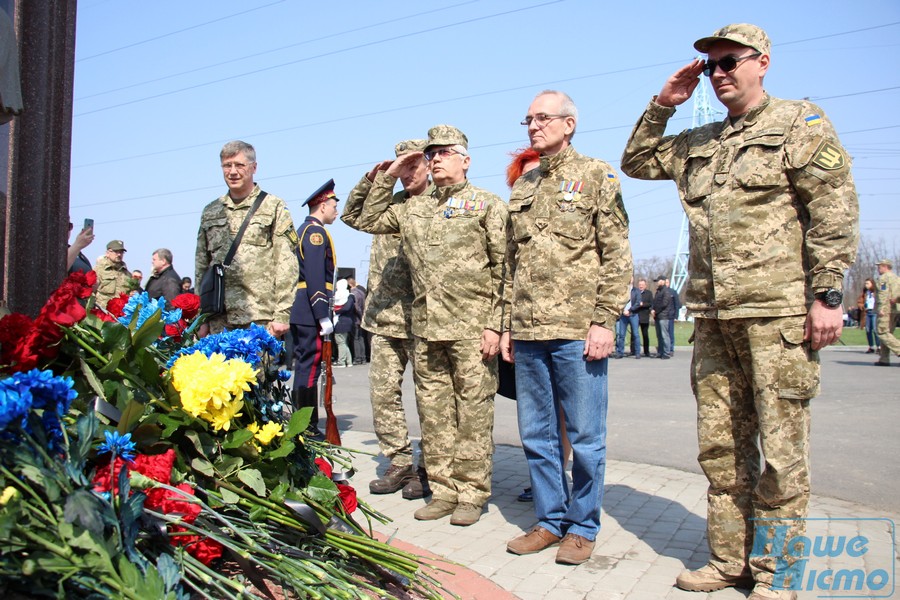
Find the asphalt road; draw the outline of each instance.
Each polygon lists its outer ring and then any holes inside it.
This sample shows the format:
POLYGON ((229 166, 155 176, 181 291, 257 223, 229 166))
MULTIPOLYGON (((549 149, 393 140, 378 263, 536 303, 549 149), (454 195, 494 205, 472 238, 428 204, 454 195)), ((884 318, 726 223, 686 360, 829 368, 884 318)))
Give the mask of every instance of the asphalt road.
MULTIPOLYGON (((822 392, 812 403, 812 490, 814 494, 860 503, 875 509, 900 513, 900 359, 895 358, 892 368, 873 367, 874 355, 866 355, 864 347, 832 347, 820 352, 822 368, 822 392)), ((618 360, 610 359, 609 379, 608 454, 609 459, 663 466, 698 473, 695 405, 689 382, 690 347, 678 347, 672 360, 626 358, 618 360)), ((341 430, 373 431, 368 392, 368 365, 335 370, 334 405, 341 430)), ((514 401, 498 396, 495 403, 495 444, 520 445, 514 401)), ((408 369, 404 384, 404 403, 412 436, 420 436, 415 406, 411 373, 408 369)))

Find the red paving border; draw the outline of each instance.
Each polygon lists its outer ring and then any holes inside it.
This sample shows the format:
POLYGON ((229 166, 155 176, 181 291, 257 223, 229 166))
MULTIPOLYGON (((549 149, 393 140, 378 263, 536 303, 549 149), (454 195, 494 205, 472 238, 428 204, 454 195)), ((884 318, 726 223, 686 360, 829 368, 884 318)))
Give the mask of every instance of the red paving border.
MULTIPOLYGON (((517 596, 505 590, 486 577, 462 565, 447 561, 447 559, 422 548, 395 538, 389 542, 392 546, 428 559, 433 559, 442 563, 441 568, 451 572, 429 569, 428 574, 436 579, 448 590, 455 594, 462 600, 519 600, 517 596)), ((373 536, 380 541, 388 543, 388 536, 376 531, 373 536)), ((443 597, 451 597, 442 593, 443 597)))

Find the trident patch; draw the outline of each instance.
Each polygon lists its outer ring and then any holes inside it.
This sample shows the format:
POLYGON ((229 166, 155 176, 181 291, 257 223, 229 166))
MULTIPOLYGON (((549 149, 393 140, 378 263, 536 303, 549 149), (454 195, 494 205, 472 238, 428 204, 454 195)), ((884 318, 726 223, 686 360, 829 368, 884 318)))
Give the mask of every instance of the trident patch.
POLYGON ((828 142, 823 142, 813 158, 812 163, 821 168, 827 170, 836 170, 845 166, 846 162, 844 155, 841 149, 828 142))

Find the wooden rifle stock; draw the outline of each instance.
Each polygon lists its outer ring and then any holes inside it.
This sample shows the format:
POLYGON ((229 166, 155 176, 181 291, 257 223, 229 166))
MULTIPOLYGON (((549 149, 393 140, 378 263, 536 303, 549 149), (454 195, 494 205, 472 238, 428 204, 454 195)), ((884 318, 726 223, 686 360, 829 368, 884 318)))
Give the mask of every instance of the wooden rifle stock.
POLYGON ((330 333, 323 336, 323 370, 325 377, 323 396, 323 402, 326 414, 326 426, 325 437, 327 442, 334 445, 341 446, 341 441, 336 418, 333 409, 333 370, 332 363, 333 345, 330 333))

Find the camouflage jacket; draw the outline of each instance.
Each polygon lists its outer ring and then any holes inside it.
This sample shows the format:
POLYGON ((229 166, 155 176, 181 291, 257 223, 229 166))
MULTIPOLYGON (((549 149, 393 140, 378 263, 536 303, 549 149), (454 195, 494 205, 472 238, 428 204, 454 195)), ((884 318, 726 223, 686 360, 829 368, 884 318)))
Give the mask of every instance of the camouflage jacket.
MULTIPOLYGON (((404 339, 411 339, 411 310, 413 298, 412 280, 408 261, 399 233, 374 235, 371 246, 367 283, 368 287, 362 326, 366 330, 380 335, 404 339)), ((350 193, 342 211, 341 220, 353 229, 359 229, 358 221, 367 197, 390 196, 390 206, 405 203, 408 198, 406 191, 393 192, 397 179, 379 171, 372 183, 364 176, 350 193)), ((431 183, 423 195, 430 195, 435 187, 431 183)))
MULTIPOLYGON (((296 254, 297 236, 292 219, 283 200, 269 193, 252 217, 236 251, 234 259, 225 274, 226 325, 244 325, 254 322, 288 322, 298 276, 298 264, 296 254)), ((196 281, 198 285, 209 265, 215 262, 223 262, 232 242, 251 206, 261 191, 257 184, 250 195, 237 205, 227 193, 204 207, 198 234, 195 261, 196 281)))
POLYGON ((360 230, 372 233, 399 233, 411 270, 414 296, 412 307, 412 331, 414 335, 432 341, 447 341, 480 338, 485 329, 501 330, 501 298, 508 213, 506 205, 498 196, 464 182, 455 185, 433 188, 430 194, 415 196, 401 204, 391 204, 393 198, 389 194, 369 195, 357 222, 360 230))
POLYGON ((643 179, 674 179, 690 224, 689 282, 686 294, 686 306, 697 316, 721 319, 805 314, 815 292, 830 288, 842 289, 843 273, 855 259, 858 237, 858 201, 850 169, 850 161, 822 109, 806 101, 788 101, 766 96, 761 104, 733 123, 728 119, 664 138, 665 125, 675 110, 651 102, 634 129, 622 158, 621 169, 630 176, 643 179))
POLYGON ((900 310, 900 305, 896 304, 900 299, 900 278, 893 271, 889 271, 879 276, 876 285, 876 310, 878 314, 883 311, 887 314, 900 310), (890 304, 890 300, 894 300, 894 304, 890 304))
POLYGON ((94 269, 97 275, 97 287, 95 293, 95 305, 105 309, 109 300, 123 293, 130 292, 132 288, 131 284, 132 276, 125 263, 115 263, 105 256, 99 258, 94 269))
POLYGON ((564 339, 576 340, 585 339, 592 322, 614 331, 615 323, 628 296, 629 283, 633 268, 628 233, 628 218, 623 204, 619 179, 607 162, 581 155, 569 146, 556 155, 542 157, 540 167, 527 172, 515 182, 511 192, 504 308, 504 330, 510 330, 513 339, 532 340, 564 339))

